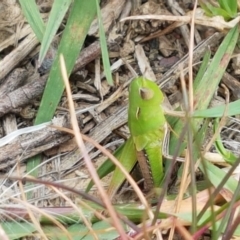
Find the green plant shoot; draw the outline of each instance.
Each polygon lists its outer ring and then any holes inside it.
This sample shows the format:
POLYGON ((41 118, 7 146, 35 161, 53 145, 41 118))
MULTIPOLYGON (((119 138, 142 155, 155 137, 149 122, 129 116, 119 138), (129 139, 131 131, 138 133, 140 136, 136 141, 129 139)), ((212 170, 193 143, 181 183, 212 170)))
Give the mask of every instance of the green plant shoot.
MULTIPOLYGON (((157 84, 142 77, 140 77, 133 80, 130 85, 129 92, 128 124, 130 132, 130 138, 116 151, 115 155, 125 168, 126 170, 130 172, 138 161, 145 183, 146 190, 150 190, 153 188, 159 188, 164 175, 162 160, 162 148, 163 140, 165 135, 166 123, 163 110, 161 106, 163 99, 163 95, 157 84)), ((121 171, 117 167, 114 171, 112 179, 109 186, 108 192, 110 197, 114 195, 123 182, 125 178, 121 171)), ((108 174, 114 168, 109 159, 98 169, 98 173, 101 178, 108 174)), ((93 184, 92 181, 87 188, 87 192, 93 184)))

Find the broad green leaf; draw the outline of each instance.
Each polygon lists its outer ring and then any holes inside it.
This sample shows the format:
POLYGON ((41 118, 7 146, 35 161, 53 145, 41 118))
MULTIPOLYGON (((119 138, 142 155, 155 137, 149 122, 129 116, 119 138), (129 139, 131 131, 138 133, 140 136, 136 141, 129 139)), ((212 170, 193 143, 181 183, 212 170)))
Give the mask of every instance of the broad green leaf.
MULTIPOLYGON (((79 240, 83 239, 83 237, 89 233, 89 231, 87 227, 83 224, 77 223, 76 224, 72 224, 72 225, 66 228, 66 230, 69 234, 70 235, 72 240, 79 240)), ((43 228, 44 233, 47 235, 48 239, 53 240, 67 240, 69 239, 67 235, 66 237, 66 233, 60 229, 58 228, 60 227, 49 225, 44 225, 43 228)))
MULTIPOLYGON (((117 231, 115 229, 109 222, 105 221, 100 221, 98 222, 93 224, 92 227, 93 231, 95 232, 97 237, 99 240, 112 239, 116 239, 119 235, 117 231)), ((73 224, 66 229, 71 237, 72 237, 72 240, 88 240, 95 239, 87 227, 83 224, 75 223, 77 224, 73 224)), ((44 226, 43 229, 47 236, 52 240, 67 240, 69 239, 64 232, 57 227, 55 226, 44 226)))
POLYGON ((26 237, 30 235, 37 230, 36 229, 34 225, 34 224, 27 222, 4 222, 4 220, 1 224, 1 226, 4 231, 5 232, 9 239, 19 239, 23 237, 26 237))
POLYGON ((225 1, 228 3, 229 9, 230 7, 232 17, 235 17, 237 13, 238 8, 237 1, 238 0, 233 0, 231 1, 225 1))

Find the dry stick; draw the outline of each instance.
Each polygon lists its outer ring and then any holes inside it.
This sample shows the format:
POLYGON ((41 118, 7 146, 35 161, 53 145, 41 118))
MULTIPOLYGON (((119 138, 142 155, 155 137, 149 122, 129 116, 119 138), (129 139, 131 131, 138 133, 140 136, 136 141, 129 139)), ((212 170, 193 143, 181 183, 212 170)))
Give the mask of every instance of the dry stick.
POLYGON ((9 112, 13 112, 17 110, 18 112, 18 108, 22 106, 27 104, 30 101, 41 95, 45 86, 47 80, 47 76, 45 76, 31 83, 27 84, 22 87, 21 87, 16 90, 9 93, 4 97, 0 99, 0 117, 9 112))
MULTIPOLYGON (((168 3, 168 7, 170 8, 172 13, 173 13, 174 16, 183 16, 181 15, 185 16, 186 14, 182 8, 180 6, 177 1, 172 0, 168 0, 167 3, 168 3)), ((189 35, 190 35, 188 27, 186 24, 184 24, 179 26, 179 29, 181 33, 181 35, 187 47, 188 47, 189 43, 189 35)), ((192 19, 193 18, 190 18, 190 23, 192 19)), ((177 22, 179 22, 178 20, 177 22)))
POLYGON ((31 52, 33 48, 37 46, 39 43, 34 33, 30 33, 18 46, 17 48, 16 48, 10 53, 0 61, 0 80, 4 77, 17 65, 18 65, 20 61, 31 52))
POLYGON ((225 72, 222 79, 222 83, 223 83, 231 90, 234 100, 236 100, 240 99, 240 83, 236 78, 229 74, 230 73, 225 72))
POLYGON ((84 48, 81 52, 79 57, 75 63, 74 68, 72 72, 74 73, 76 72, 84 66, 86 65, 95 59, 100 55, 101 51, 100 45, 99 41, 95 41, 95 42, 91 44, 91 45, 86 48, 84 48))
POLYGON ((16 68, 5 77, 1 80, 0 91, 0 97, 2 98, 7 94, 10 92, 11 92, 20 87, 24 82, 28 76, 28 74, 27 70, 20 68, 16 68))
MULTIPOLYGON (((2 80, 2 82, 0 86, 0 98, 4 97, 7 94, 12 91, 13 91, 22 85, 26 79, 28 75, 27 70, 19 68, 16 68, 2 80)), ((17 130, 17 125, 16 116, 13 114, 7 114, 9 115, 3 116, 2 122, 2 126, 5 134, 7 135, 12 132, 16 130, 17 130)))
POLYGON ((13 165, 16 163, 16 158, 21 155, 21 159, 20 160, 22 161, 29 157, 29 156, 33 156, 48 149, 58 145, 70 139, 72 137, 70 136, 62 133, 51 128, 45 128, 45 129, 27 134, 23 136, 19 136, 17 140, 15 139, 10 143, 0 148, 0 170, 4 170, 13 165), (11 150, 14 149, 14 151, 11 150))
MULTIPOLYGON (((8 47, 13 45, 16 44, 16 36, 17 35, 13 34, 11 36, 6 39, 2 42, 0 44, 0 52, 1 52, 8 47)), ((31 33, 32 33, 32 29, 31 29, 30 25, 26 24, 28 25, 26 25, 22 28, 20 33, 18 37, 18 40, 22 39, 31 33)))
POLYGON ((194 9, 193 9, 191 21, 190 35, 189 48, 189 63, 188 67, 189 73, 189 112, 191 116, 193 112, 193 66, 193 59, 194 41, 194 29, 195 31, 194 24, 194 20, 196 12, 197 5, 197 1, 195 1, 194 9))
POLYGON ((121 224, 120 223, 116 213, 109 199, 102 186, 101 185, 100 180, 93 165, 85 147, 84 143, 81 136, 80 131, 77 120, 75 115, 74 104, 72 100, 71 94, 71 90, 69 85, 68 80, 65 63, 62 55, 60 55, 60 61, 62 74, 66 89, 68 99, 71 118, 72 125, 75 133, 75 138, 79 148, 80 149, 82 153, 87 167, 89 171, 92 178, 99 190, 100 195, 105 205, 109 212, 109 214, 112 218, 113 224, 116 228, 120 235, 122 239, 127 239, 127 236, 121 224))
POLYGON ((147 41, 150 41, 151 39, 158 38, 158 37, 166 35, 171 32, 176 28, 181 26, 185 24, 185 23, 180 22, 176 22, 163 29, 162 31, 162 29, 155 32, 146 37, 145 37, 139 41, 139 43, 143 43, 147 41))

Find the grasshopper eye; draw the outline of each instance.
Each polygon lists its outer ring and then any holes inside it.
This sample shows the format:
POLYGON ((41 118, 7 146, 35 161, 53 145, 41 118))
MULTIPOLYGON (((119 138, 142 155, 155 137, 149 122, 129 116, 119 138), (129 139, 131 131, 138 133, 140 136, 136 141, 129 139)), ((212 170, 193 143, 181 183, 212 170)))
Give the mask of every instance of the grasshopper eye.
POLYGON ((140 88, 139 93, 142 99, 144 100, 148 100, 152 98, 153 98, 154 94, 154 93, 151 89, 147 88, 140 88))

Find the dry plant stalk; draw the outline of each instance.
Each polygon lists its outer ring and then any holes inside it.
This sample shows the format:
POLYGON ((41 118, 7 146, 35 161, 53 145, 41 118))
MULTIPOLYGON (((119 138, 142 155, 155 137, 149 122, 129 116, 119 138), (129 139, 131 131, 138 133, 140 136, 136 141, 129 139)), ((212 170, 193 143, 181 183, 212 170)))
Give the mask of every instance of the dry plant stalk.
POLYGON ((82 153, 87 167, 93 180, 98 188, 100 193, 100 195, 105 205, 108 210, 113 222, 112 224, 114 225, 116 229, 119 233, 122 239, 126 239, 127 240, 127 236, 118 218, 117 214, 114 209, 106 193, 101 185, 100 180, 88 154, 80 133, 80 131, 75 114, 74 106, 71 95, 71 91, 70 86, 68 80, 65 64, 64 59, 62 55, 60 55, 60 61, 63 79, 66 87, 67 95, 68 99, 71 118, 73 128, 76 141, 78 145, 78 146, 82 153))

